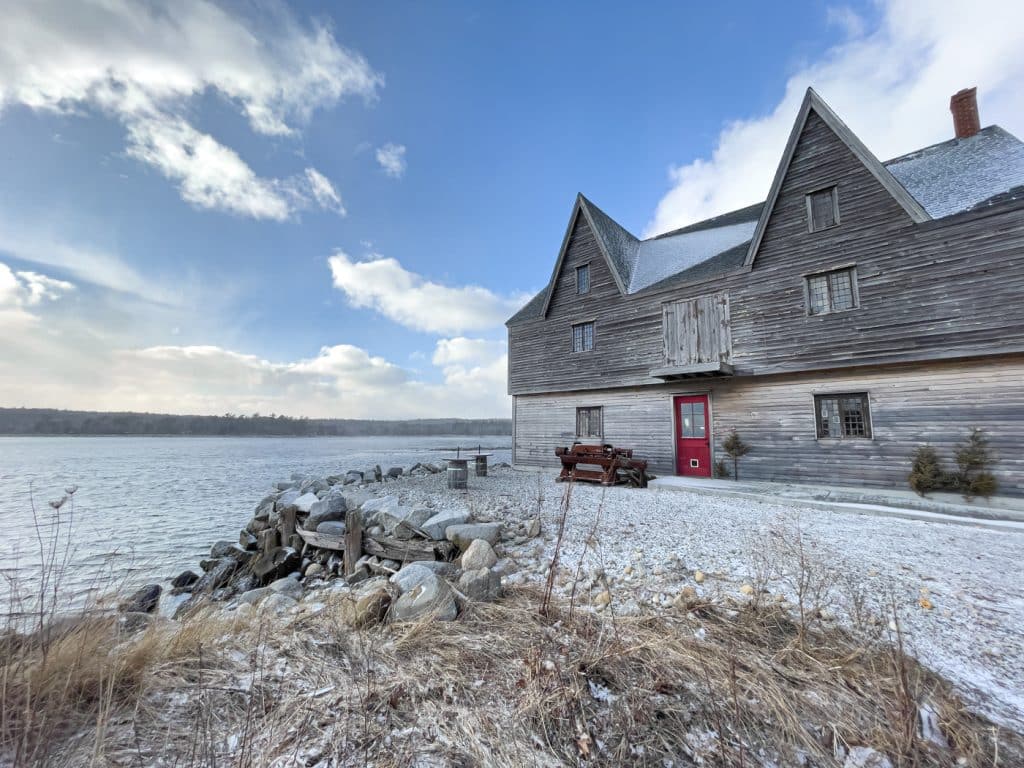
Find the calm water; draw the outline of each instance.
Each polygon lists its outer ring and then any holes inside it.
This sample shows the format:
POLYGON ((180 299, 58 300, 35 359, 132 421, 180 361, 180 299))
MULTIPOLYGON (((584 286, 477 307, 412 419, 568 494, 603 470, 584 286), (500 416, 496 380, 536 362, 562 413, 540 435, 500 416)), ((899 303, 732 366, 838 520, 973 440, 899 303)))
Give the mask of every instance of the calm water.
POLYGON ((72 501, 59 510, 62 532, 72 531, 68 574, 61 592, 78 603, 97 582, 134 584, 166 580, 186 568, 194 568, 216 539, 234 540, 271 484, 298 471, 322 476, 373 467, 409 466, 418 461, 438 461, 452 454, 437 449, 482 445, 505 447, 494 451, 490 462, 510 461, 510 436, 487 437, 231 438, 207 437, 0 437, 0 575, 0 608, 9 608, 11 578, 17 576, 21 588, 38 582, 39 542, 33 522, 33 503, 46 540, 58 515, 47 503, 62 496, 66 487, 78 485, 72 501), (73 515, 70 530, 65 523, 73 515))

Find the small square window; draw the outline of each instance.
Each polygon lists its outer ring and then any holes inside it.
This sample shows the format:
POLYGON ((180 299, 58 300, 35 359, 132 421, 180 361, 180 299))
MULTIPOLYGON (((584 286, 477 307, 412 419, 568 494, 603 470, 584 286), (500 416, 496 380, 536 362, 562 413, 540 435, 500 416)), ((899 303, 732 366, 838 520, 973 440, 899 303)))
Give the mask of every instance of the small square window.
POLYGON ((601 439, 603 436, 602 407, 581 407, 576 409, 576 438, 596 438, 601 439))
POLYGON ((871 431, 868 398, 867 393, 853 393, 855 394, 815 395, 815 411, 817 438, 855 438, 871 439, 871 431))
POLYGON ((589 351, 593 349, 594 343, 594 322, 587 322, 578 324, 572 326, 572 352, 578 352, 589 351))
POLYGON ((589 263, 576 268, 576 284, 577 294, 586 294, 590 292, 590 282, 589 263))
POLYGON ((855 267, 849 267, 806 277, 806 289, 807 311, 811 316, 857 308, 858 298, 855 267))
POLYGON ((838 195, 836 187, 832 187, 811 193, 806 196, 806 203, 808 219, 808 232, 814 232, 831 227, 839 223, 838 195))

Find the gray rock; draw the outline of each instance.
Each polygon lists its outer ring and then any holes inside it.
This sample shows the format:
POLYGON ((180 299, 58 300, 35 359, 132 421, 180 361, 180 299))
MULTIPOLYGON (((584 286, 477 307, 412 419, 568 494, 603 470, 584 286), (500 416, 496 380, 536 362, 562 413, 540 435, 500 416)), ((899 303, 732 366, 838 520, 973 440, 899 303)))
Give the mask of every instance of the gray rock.
POLYGON ((344 476, 343 482, 345 486, 362 482, 363 476, 363 472, 353 471, 348 471, 344 476))
POLYGON ((277 499, 279 495, 278 492, 267 496, 258 503, 253 517, 259 519, 266 521, 269 515, 273 510, 277 499))
POLYGON ((310 513, 311 507, 319 501, 318 497, 312 492, 308 492, 297 498, 294 503, 296 510, 301 513, 310 513))
POLYGON ((403 476, 404 472, 403 467, 392 467, 387 470, 386 476, 392 480, 397 479, 403 476))
POLYGON ((390 614, 393 621, 410 621, 428 618, 444 621, 454 620, 457 616, 458 610, 452 590, 444 580, 432 573, 429 578, 425 578, 420 583, 403 594, 393 603, 390 614))
POLYGON ((274 593, 266 597, 260 602, 259 607, 260 613, 280 616, 286 613, 299 604, 297 600, 284 594, 274 593))
POLYGON ((445 561, 418 561, 414 564, 421 568, 425 568, 430 570, 437 575, 446 578, 453 578, 458 576, 460 569, 456 564, 445 561))
POLYGON ((291 488, 295 483, 291 481, 279 481, 274 484, 275 488, 280 491, 285 491, 291 488))
POLYGON ((431 539, 439 541, 445 539, 446 531, 449 526, 464 524, 469 520, 469 513, 460 511, 449 511, 440 512, 427 519, 420 527, 431 539))
POLYGON ((850 749, 842 768, 892 768, 892 763, 886 755, 873 748, 864 746, 855 746, 850 749))
POLYGON ((317 532, 329 535, 340 536, 345 535, 347 529, 345 522, 337 520, 328 520, 318 524, 316 528, 317 532))
POLYGON ((304 573, 305 578, 309 579, 318 577, 324 573, 324 568, 322 564, 316 562, 312 562, 305 568, 304 573))
POLYGON ((251 550, 256 548, 257 541, 257 537, 252 533, 244 529, 240 531, 239 538, 239 546, 246 550, 251 550))
POLYGON ((363 479, 363 483, 368 484, 374 482, 379 482, 379 478, 377 472, 375 468, 370 468, 362 473, 363 479))
POLYGON ((461 558, 461 566, 464 571, 474 571, 485 568, 489 569, 490 567, 495 565, 498 559, 491 546, 488 542, 482 539, 474 539, 464 552, 461 558))
POLYGON ((315 495, 327 490, 329 488, 329 484, 323 479, 317 478, 308 478, 298 485, 300 493, 304 495, 312 492, 315 495))
POLYGON ((190 570, 186 570, 171 580, 171 586, 175 588, 184 588, 192 585, 200 579, 199 575, 190 570))
POLYGON ((243 603, 254 605, 260 602, 265 597, 275 592, 269 587, 260 587, 243 592, 238 599, 243 603))
POLYGON ((276 547, 256 558, 252 567, 253 574, 259 579, 261 584, 267 584, 294 571, 299 567, 301 560, 299 553, 291 547, 276 547))
POLYGON ((123 613, 140 613, 147 614, 153 612, 157 607, 162 591, 162 587, 158 584, 151 584, 141 588, 135 592, 125 600, 119 603, 119 611, 123 613))
POLYGON ((472 523, 451 525, 446 528, 445 533, 446 538, 455 544, 461 551, 465 552, 474 540, 482 539, 492 546, 499 542, 502 527, 500 523, 472 523))
POLYGON ((417 563, 411 563, 398 571, 391 576, 389 582, 396 586, 400 595, 412 589, 427 580, 436 578, 437 574, 432 570, 422 566, 417 563))
POLYGON ((223 558, 213 563, 193 586, 192 592, 194 596, 213 592, 227 583, 238 567, 238 562, 232 558, 223 558))
POLYGON ((246 526, 245 530, 250 533, 255 535, 270 527, 269 523, 265 520, 254 518, 253 517, 246 526))
POLYGON ((458 588, 468 599, 480 601, 492 601, 497 599, 501 592, 501 577, 489 568, 484 568, 464 571, 458 582, 458 588))
POLYGON ((289 576, 276 580, 268 585, 269 589, 277 593, 287 595, 296 600, 301 598, 304 590, 297 578, 294 576, 289 576))
POLYGON ((274 507, 275 511, 279 514, 284 512, 295 506, 295 503, 301 494, 297 488, 291 488, 283 493, 277 500, 274 507))
POLYGON ((309 511, 309 515, 304 526, 309 530, 317 530, 321 522, 344 520, 347 510, 347 502, 341 490, 333 488, 324 498, 313 503, 309 511))
POLYGON ((212 559, 232 558, 241 563, 249 559, 251 554, 233 542, 225 541, 218 541, 212 546, 210 555, 212 559))
POLYGON ((405 527, 409 534, 398 538, 410 538, 413 531, 420 530, 423 524, 433 516, 433 510, 426 508, 419 508, 397 505, 397 506, 382 510, 376 514, 376 522, 383 527, 388 534, 396 533, 400 527, 405 527))

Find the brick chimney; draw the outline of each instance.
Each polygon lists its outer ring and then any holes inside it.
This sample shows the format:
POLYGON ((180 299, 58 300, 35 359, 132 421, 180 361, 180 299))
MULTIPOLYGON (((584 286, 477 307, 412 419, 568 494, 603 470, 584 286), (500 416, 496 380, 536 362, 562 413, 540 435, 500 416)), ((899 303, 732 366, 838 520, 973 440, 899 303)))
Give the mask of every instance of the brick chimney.
POLYGON ((953 115, 956 138, 967 138, 974 135, 980 131, 980 121, 976 96, 976 87, 961 90, 952 96, 950 100, 950 109, 953 115))

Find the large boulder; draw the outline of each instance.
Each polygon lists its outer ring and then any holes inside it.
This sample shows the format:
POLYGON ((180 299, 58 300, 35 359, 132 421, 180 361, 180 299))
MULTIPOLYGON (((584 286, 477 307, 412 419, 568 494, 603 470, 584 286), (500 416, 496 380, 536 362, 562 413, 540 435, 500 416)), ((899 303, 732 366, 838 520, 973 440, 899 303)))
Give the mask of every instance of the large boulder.
POLYGON ((332 488, 330 492, 325 495, 323 499, 312 504, 304 527, 309 530, 317 530, 320 523, 330 521, 337 521, 344 520, 347 510, 346 500, 340 488, 332 488))
POLYGON ((414 564, 419 567, 431 570, 436 575, 447 578, 455 578, 459 573, 459 568, 455 563, 437 560, 438 561, 418 561, 414 564))
POLYGON ((319 500, 315 493, 309 492, 302 495, 295 500, 294 505, 296 509, 299 513, 309 513, 313 505, 317 503, 319 500))
POLYGON ((446 528, 445 535, 447 539, 455 544, 461 551, 465 552, 474 540, 482 539, 492 546, 499 541, 502 527, 500 523, 470 523, 464 524, 451 525, 446 528))
POLYGON ((304 589, 294 574, 272 581, 267 587, 275 593, 284 594, 298 601, 302 597, 304 589))
POLYGON ((279 593, 273 593, 261 600, 259 604, 259 612, 262 614, 270 614, 280 616, 286 613, 299 604, 298 601, 292 597, 279 593))
POLYGON ((319 533, 336 536, 341 536, 345 535, 347 530, 345 522, 338 520, 330 520, 319 523, 315 530, 319 533))
POLYGON ((402 529, 406 530, 406 535, 399 534, 399 538, 410 538, 413 531, 418 530, 429 519, 433 516, 433 510, 426 508, 419 508, 399 505, 377 512, 376 523, 382 526, 388 534, 397 534, 402 529))
POLYGON ((474 539, 463 553, 461 559, 461 566, 464 571, 473 571, 494 566, 498 559, 491 546, 485 539, 474 539))
POLYGON ((210 555, 211 559, 233 558, 240 563, 248 560, 252 554, 233 542, 225 541, 218 541, 212 546, 210 555))
POLYGON ((243 592, 238 598, 242 603, 254 605, 267 596, 275 592, 269 587, 259 587, 243 592))
POLYGON ((297 488, 290 488, 281 494, 276 501, 274 508, 277 513, 281 514, 294 507, 297 500, 302 495, 297 488))
POLYGON ((253 574, 258 578, 261 584, 267 584, 285 576, 298 569, 301 563, 301 558, 298 552, 290 547, 274 547, 254 560, 252 567, 253 574))
POLYGON ((411 563, 398 571, 391 576, 389 581, 397 587, 399 594, 404 594, 429 579, 437 578, 435 572, 417 563, 411 563))
POLYGON ((501 577, 489 568, 485 567, 480 569, 464 571, 458 582, 458 588, 468 599, 480 601, 494 601, 500 596, 501 588, 501 577))
POLYGON ((386 473, 386 477, 390 479, 395 480, 402 477, 404 472, 403 467, 390 467, 386 473))
POLYGON ((298 490, 304 495, 308 493, 311 493, 315 495, 328 491, 329 485, 324 479, 318 478, 308 478, 301 483, 298 490))
POLYGON ((153 612, 157 607, 162 591, 162 587, 158 584, 151 584, 141 588, 135 592, 125 600, 119 603, 119 611, 123 613, 140 613, 147 614, 153 612))
POLYGON ((257 537, 252 533, 244 529, 240 531, 239 538, 239 546, 246 550, 251 550, 256 548, 257 542, 257 537))
POLYGON ((346 472, 343 479, 343 484, 347 486, 353 484, 362 482, 363 477, 363 473, 358 471, 351 470, 346 472))
POLYGON ((210 566, 194 585, 191 593, 195 596, 210 593, 226 585, 239 566, 239 562, 229 556, 210 563, 210 566))
POLYGON ((261 520, 266 521, 273 510, 279 494, 274 493, 267 496, 258 503, 253 517, 261 520))
POLYGON ((447 527, 464 524, 469 520, 469 512, 447 510, 435 514, 426 520, 420 527, 431 539, 439 541, 445 540, 447 527))
POLYGON ((451 621, 457 617, 458 610, 452 590, 444 580, 431 573, 429 578, 425 578, 417 585, 401 595, 392 605, 390 615, 393 621, 412 621, 422 619, 434 619, 442 621, 451 621))
POLYGON ((199 580, 199 575, 190 570, 186 570, 179 574, 171 580, 171 587, 178 589, 189 587, 199 580))
POLYGON ((370 527, 379 524, 379 521, 382 516, 394 516, 400 514, 401 506, 397 497, 388 495, 369 499, 364 501, 360 507, 362 522, 365 527, 370 527))

